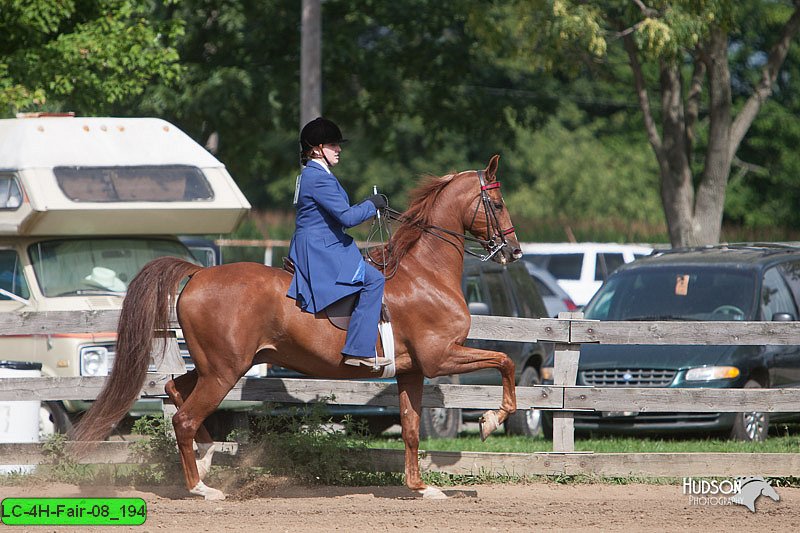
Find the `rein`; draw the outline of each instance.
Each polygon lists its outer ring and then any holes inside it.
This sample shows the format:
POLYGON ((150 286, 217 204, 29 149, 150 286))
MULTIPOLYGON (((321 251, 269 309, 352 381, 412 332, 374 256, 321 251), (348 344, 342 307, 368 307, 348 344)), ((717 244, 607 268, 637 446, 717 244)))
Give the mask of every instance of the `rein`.
MULTIPOLYGON (((500 182, 496 181, 487 185, 484 178, 485 171, 479 169, 476 173, 479 179, 481 186, 479 195, 480 199, 476 204, 474 214, 467 230, 472 231, 479 210, 482 205, 487 222, 487 233, 490 239, 483 239, 437 226, 416 224, 424 232, 452 245, 456 245, 444 235, 453 236, 466 242, 473 242, 481 245, 487 253, 483 255, 474 252, 464 247, 464 253, 477 257, 482 261, 488 261, 507 245, 506 235, 512 234, 515 230, 513 226, 506 229, 501 228, 496 210, 487 191, 500 188, 500 182)), ((404 223, 408 222, 402 213, 387 206, 384 210, 386 218, 404 223)), ((367 253, 367 258, 381 268, 385 268, 389 262, 384 259, 383 265, 379 263, 367 253)), ((397 265, 395 265, 395 271, 387 277, 391 278, 396 273, 397 265)))

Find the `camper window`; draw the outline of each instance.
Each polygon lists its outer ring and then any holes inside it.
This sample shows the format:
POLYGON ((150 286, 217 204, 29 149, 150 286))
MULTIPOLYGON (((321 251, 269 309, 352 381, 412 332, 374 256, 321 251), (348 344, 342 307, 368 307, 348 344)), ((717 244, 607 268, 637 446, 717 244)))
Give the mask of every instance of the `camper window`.
MULTIPOLYGON (((30 297, 28 286, 22 272, 22 267, 17 252, 13 250, 0 250, 0 289, 26 299, 30 297)), ((7 300, 12 299, 8 295, 0 293, 0 300, 7 300)))
POLYGON ((209 200, 213 199, 213 193, 201 170, 190 166, 174 165, 170 166, 93 167, 55 167, 54 173, 61 189, 68 198, 77 202, 167 202, 209 200))
POLYGON ((22 196, 20 188, 14 176, 7 174, 0 174, 0 209, 16 209, 22 204, 22 196))

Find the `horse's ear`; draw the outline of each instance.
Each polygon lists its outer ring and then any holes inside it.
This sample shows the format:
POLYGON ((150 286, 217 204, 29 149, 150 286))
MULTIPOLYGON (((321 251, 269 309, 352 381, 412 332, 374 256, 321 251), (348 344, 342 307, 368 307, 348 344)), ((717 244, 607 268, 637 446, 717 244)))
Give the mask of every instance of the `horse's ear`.
POLYGON ((496 180, 496 174, 498 166, 499 156, 498 154, 494 154, 491 158, 485 171, 485 178, 487 183, 492 182, 496 180))

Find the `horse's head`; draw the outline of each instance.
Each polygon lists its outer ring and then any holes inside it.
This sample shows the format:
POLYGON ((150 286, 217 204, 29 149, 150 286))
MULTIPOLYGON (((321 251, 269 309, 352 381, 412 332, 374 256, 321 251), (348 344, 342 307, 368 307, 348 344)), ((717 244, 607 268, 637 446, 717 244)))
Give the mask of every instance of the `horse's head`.
POLYGON ((493 155, 485 170, 479 171, 474 171, 477 175, 475 186, 480 188, 476 203, 472 202, 464 214, 464 225, 471 234, 481 240, 484 248, 489 254, 493 261, 503 264, 515 261, 522 257, 522 252, 500 189, 500 183, 497 179, 497 172, 499 155, 493 155))

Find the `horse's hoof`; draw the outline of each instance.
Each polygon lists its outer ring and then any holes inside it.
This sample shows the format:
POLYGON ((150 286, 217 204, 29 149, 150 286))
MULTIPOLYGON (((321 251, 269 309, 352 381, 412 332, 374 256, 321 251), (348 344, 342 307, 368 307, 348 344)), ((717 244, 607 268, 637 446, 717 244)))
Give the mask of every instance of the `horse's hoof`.
POLYGON ((441 490, 433 486, 429 486, 424 489, 416 491, 422 495, 423 499, 441 500, 449 498, 441 490))
POLYGON ((199 496, 203 496, 205 500, 210 501, 224 500, 225 496, 223 492, 219 490, 207 486, 200 480, 195 487, 190 490, 191 494, 199 496))
POLYGON ((216 489, 210 488, 209 489, 205 496, 204 495, 204 499, 208 501, 214 501, 225 500, 226 496, 222 491, 216 489))
POLYGON ((499 420, 497 415, 495 411, 486 411, 479 421, 480 433, 482 441, 485 441, 488 437, 499 425, 499 420))

